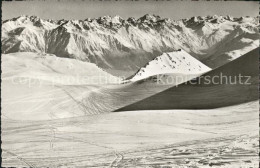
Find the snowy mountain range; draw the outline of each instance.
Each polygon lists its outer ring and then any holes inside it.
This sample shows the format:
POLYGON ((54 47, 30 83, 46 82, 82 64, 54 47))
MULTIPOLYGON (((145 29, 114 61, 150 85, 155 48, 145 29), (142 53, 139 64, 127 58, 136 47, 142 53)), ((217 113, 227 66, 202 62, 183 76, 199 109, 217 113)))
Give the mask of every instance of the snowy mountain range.
POLYGON ((119 70, 135 72, 159 55, 166 52, 171 52, 175 50, 182 49, 208 66, 214 68, 222 65, 246 53, 259 46, 259 30, 258 17, 246 17, 234 18, 230 16, 200 16, 176 21, 169 19, 147 14, 137 19, 133 18, 124 19, 118 16, 113 17, 106 16, 93 19, 89 18, 84 20, 45 20, 35 16, 24 16, 2 21, 2 53, 27 52, 32 52, 54 54, 59 57, 73 58, 87 62, 93 63, 105 70, 119 70))

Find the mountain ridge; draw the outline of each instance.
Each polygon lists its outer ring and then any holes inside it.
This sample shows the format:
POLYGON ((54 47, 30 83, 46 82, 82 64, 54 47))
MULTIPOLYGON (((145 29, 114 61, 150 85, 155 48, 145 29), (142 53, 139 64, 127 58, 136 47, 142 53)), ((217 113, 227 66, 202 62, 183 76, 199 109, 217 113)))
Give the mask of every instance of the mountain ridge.
POLYGON ((238 57, 233 51, 238 50, 243 51, 241 55, 257 47, 259 43, 258 21, 259 17, 246 17, 234 18, 230 16, 200 16, 176 21, 158 16, 148 14, 136 19, 131 17, 125 20, 118 16, 113 17, 109 16, 100 17, 95 19, 90 18, 83 20, 59 20, 41 19, 35 16, 23 16, 3 21, 2 30, 2 53, 25 52, 36 52, 54 54, 60 57, 67 57, 93 63, 104 69, 109 69, 129 71, 136 71, 151 60, 165 52, 170 52, 179 49, 185 50, 191 55, 201 61, 214 68, 222 65, 238 57))

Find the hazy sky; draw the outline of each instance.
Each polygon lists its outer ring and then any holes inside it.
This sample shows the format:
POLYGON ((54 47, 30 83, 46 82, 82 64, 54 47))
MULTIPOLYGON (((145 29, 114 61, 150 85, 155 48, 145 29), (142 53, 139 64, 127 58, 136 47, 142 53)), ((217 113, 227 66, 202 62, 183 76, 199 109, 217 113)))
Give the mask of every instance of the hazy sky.
POLYGON ((35 15, 45 19, 84 19, 89 17, 93 18, 108 15, 114 16, 118 15, 124 18, 133 17, 140 17, 147 13, 161 15, 159 16, 175 19, 181 19, 201 15, 201 16, 218 14, 219 15, 246 16, 246 15, 253 16, 258 16, 259 6, 257 1, 209 1, 165 1, 157 1, 153 0, 145 1, 140 1, 121 0, 117 1, 113 0, 109 1, 105 0, 101 1, 97 0, 72 0, 50 1, 36 0, 34 1, 22 1, 2 2, 2 18, 3 20, 23 15, 35 15))

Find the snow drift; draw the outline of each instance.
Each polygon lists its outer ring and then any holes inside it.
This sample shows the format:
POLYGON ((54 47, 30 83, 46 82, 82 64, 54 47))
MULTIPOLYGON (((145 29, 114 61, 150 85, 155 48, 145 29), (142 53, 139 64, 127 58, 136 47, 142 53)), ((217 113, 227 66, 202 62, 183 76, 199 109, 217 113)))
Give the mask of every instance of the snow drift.
POLYGON ((2 75, 2 80, 21 81, 25 80, 33 82, 38 82, 38 84, 51 84, 55 85, 59 84, 66 85, 72 85, 95 84, 100 85, 105 84, 120 83, 121 79, 110 74, 106 72, 92 63, 84 62, 77 60, 73 59, 56 57, 55 55, 49 54, 27 52, 18 53, 2 54, 2 66, 3 70, 2 75))

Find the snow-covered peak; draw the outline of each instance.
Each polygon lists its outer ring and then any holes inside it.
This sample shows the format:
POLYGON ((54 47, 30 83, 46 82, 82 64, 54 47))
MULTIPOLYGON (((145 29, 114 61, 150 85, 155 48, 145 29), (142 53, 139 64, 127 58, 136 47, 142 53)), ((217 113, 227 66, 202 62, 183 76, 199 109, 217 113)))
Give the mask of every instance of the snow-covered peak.
POLYGON ((130 80, 131 81, 135 81, 147 78, 152 76, 164 74, 201 74, 211 70, 211 69, 199 61, 183 50, 179 49, 179 50, 167 53, 163 53, 162 55, 157 57, 153 60, 151 61, 145 66, 138 71, 130 80))
POLYGON ((22 23, 29 22, 27 21, 35 22, 40 20, 42 19, 37 16, 33 15, 22 15, 17 17, 16 17, 12 19, 6 20, 7 21, 18 21, 22 23))
POLYGON ((155 15, 147 14, 143 16, 138 19, 139 20, 142 22, 149 21, 156 22, 161 19, 161 17, 157 15, 155 15))
POLYGON ((233 21, 234 19, 232 16, 228 15, 223 17, 225 18, 224 19, 228 20, 229 21, 233 21))
POLYGON ((114 24, 121 24, 123 19, 119 16, 117 15, 115 16, 111 19, 111 22, 114 24))
POLYGON ((110 22, 112 18, 111 16, 101 16, 103 17, 99 17, 97 20, 103 21, 107 21, 110 22))
POLYGON ((101 24, 111 24, 109 23, 116 24, 121 24, 123 20, 120 16, 117 15, 113 17, 111 16, 105 16, 97 18, 96 21, 101 24))
POLYGON ((189 22, 194 23, 198 22, 199 21, 204 19, 200 19, 197 17, 191 17, 189 20, 189 22))

